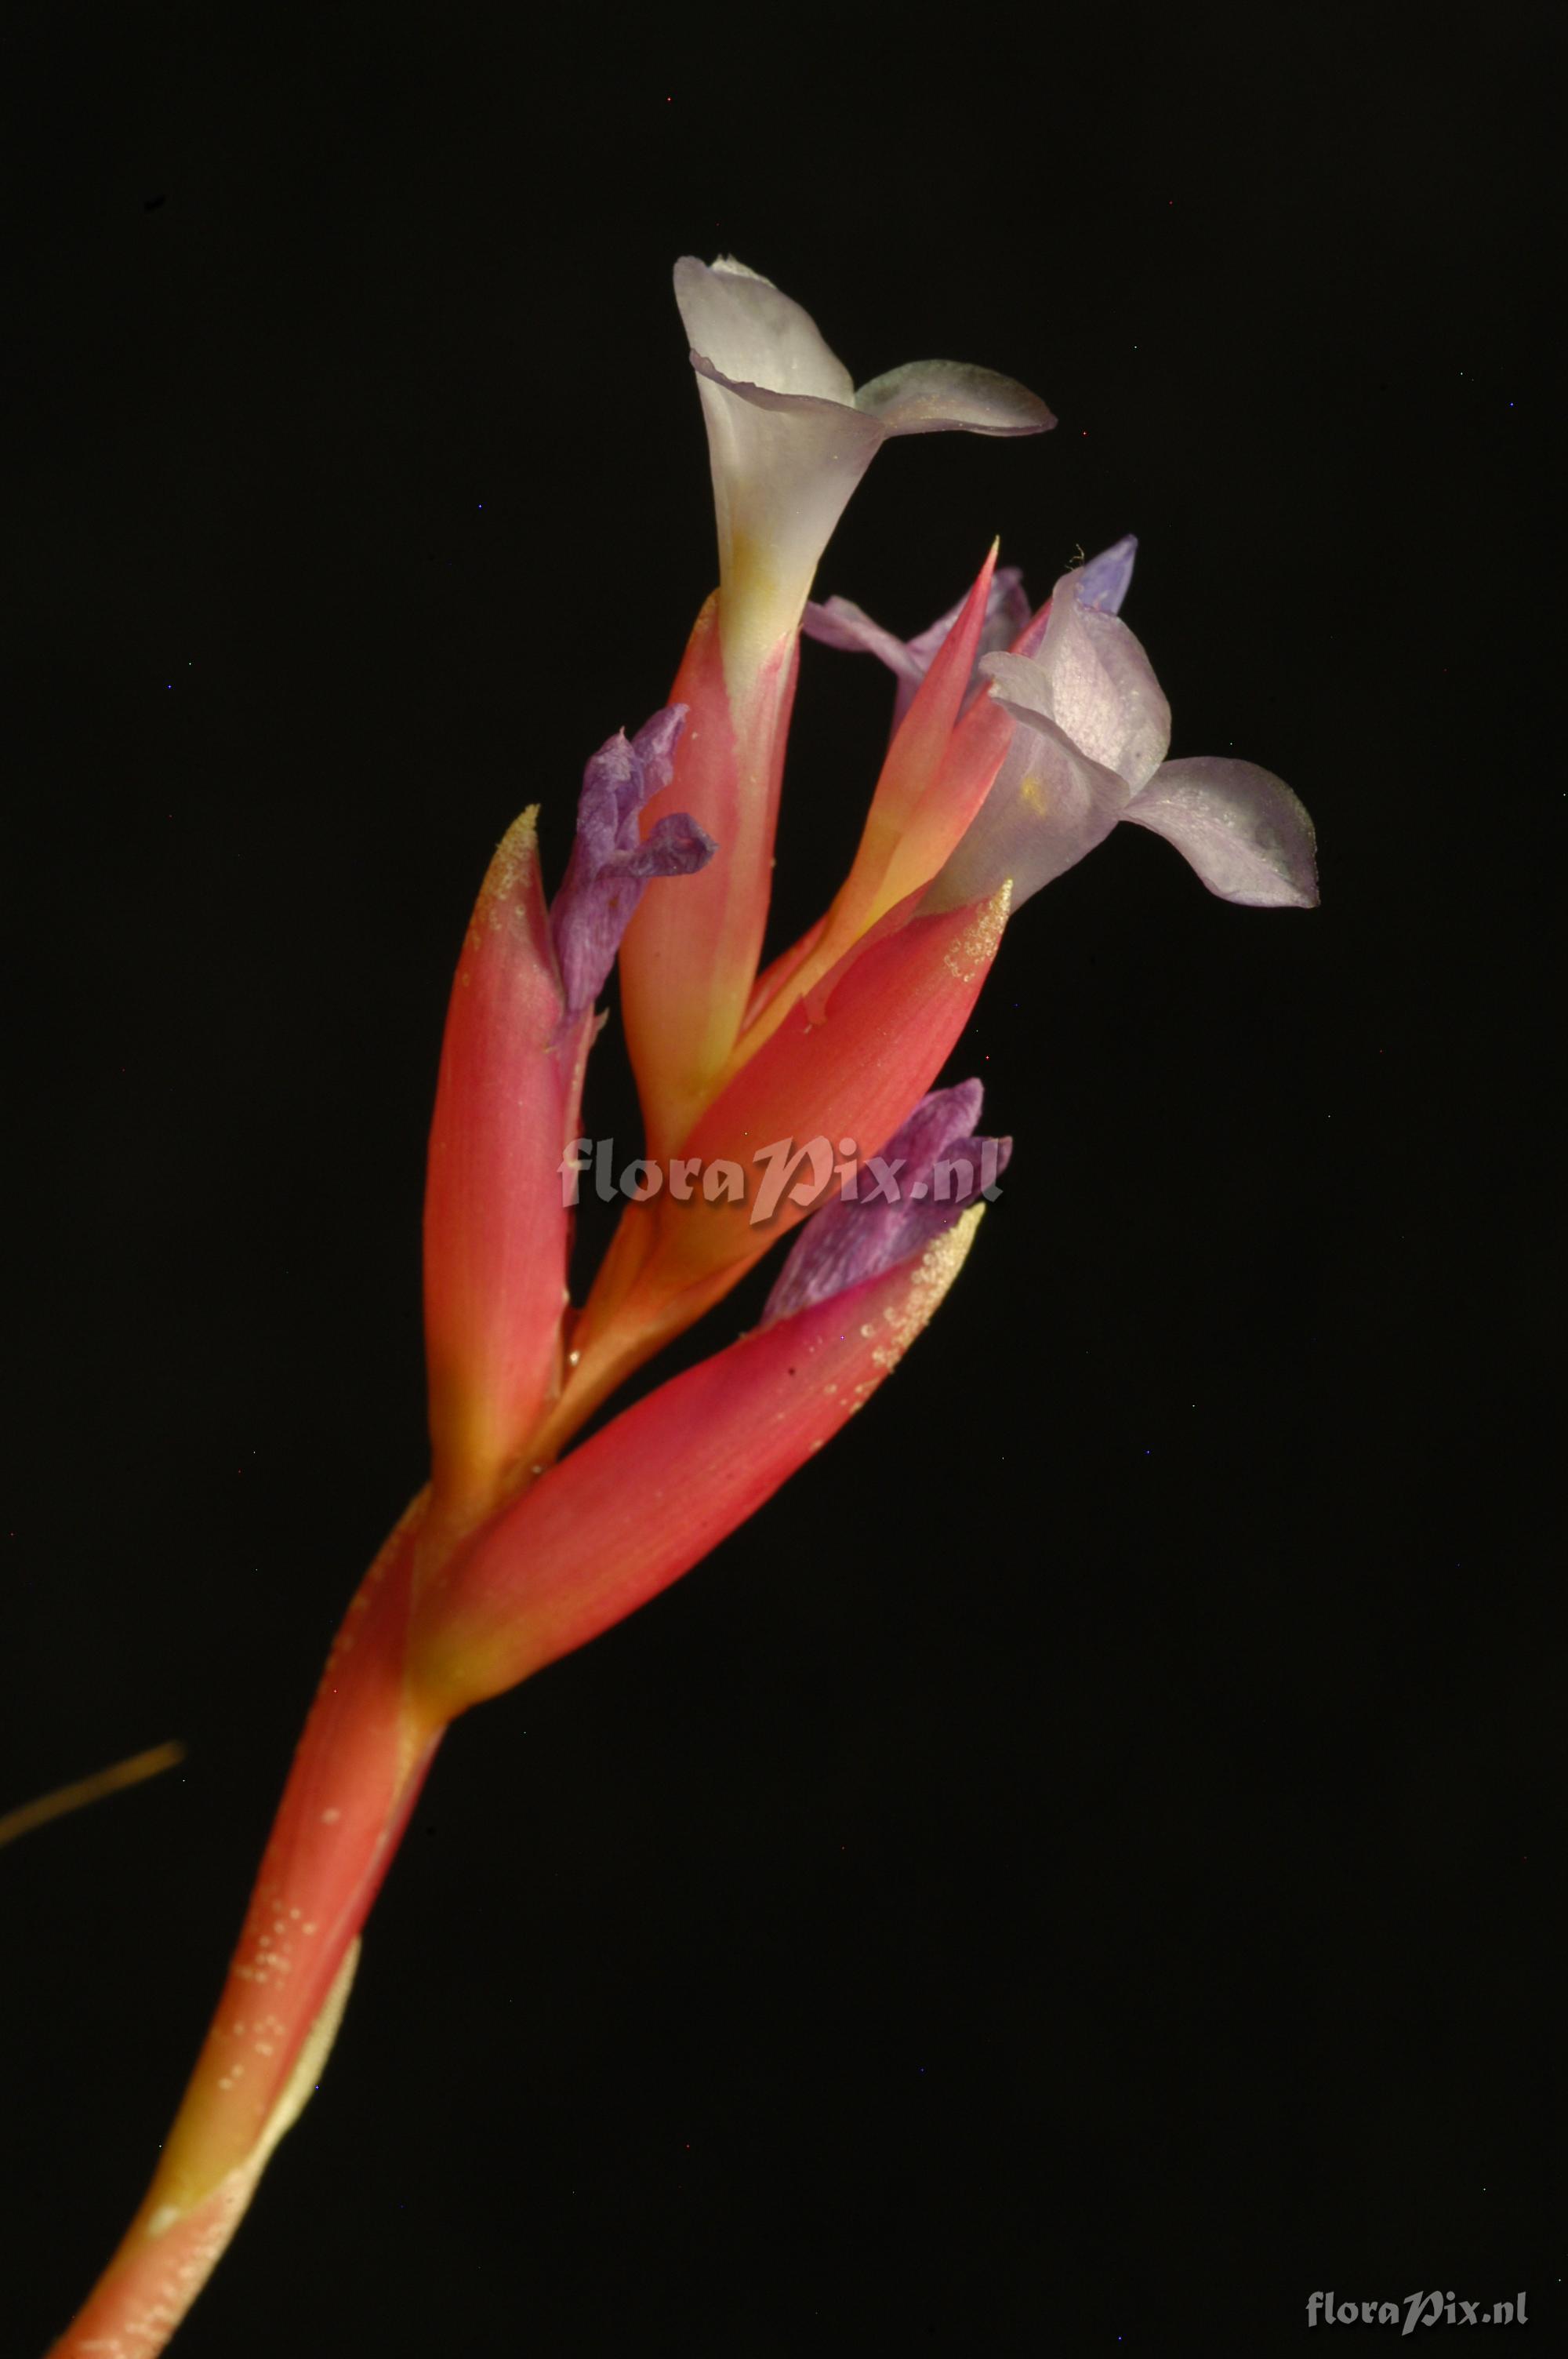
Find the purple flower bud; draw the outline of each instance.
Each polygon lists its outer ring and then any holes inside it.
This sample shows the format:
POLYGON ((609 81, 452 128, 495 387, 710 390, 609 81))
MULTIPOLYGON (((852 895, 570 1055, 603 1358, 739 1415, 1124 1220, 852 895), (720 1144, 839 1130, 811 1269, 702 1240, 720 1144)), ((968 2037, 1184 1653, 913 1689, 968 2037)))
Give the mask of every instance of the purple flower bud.
POLYGON ((856 1175, 856 1197, 839 1197, 809 1218, 782 1267, 763 1311, 764 1327, 878 1276, 922 1250, 953 1225, 977 1197, 995 1193, 995 1180, 1010 1159, 1011 1141, 975 1136, 983 1097, 981 1082, 974 1080, 927 1094, 877 1156, 867 1158, 856 1175))
POLYGON ((551 934, 564 987, 563 1027, 590 1007, 612 967, 620 943, 648 880, 689 874, 703 868, 718 848, 703 828, 683 812, 660 820, 644 841, 639 836, 638 817, 646 801, 671 783, 674 752, 687 718, 685 705, 672 705, 654 715, 630 743, 620 731, 590 759, 585 769, 571 859, 550 911, 551 934))

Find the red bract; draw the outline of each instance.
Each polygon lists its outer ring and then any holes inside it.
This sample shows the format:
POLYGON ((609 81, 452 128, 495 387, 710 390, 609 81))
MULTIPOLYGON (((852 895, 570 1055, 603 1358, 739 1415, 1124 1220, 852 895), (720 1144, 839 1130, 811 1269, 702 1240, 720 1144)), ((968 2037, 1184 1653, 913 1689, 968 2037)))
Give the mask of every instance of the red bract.
POLYGON ((444 1497, 483 1504, 558 1386, 561 1319, 568 1246, 568 1221, 557 1176, 567 1140, 574 1135, 592 1018, 584 1014, 558 1038, 564 1012, 538 864, 535 809, 509 829, 485 878, 463 948, 448 1016, 429 1147, 424 1229, 424 1275, 431 1435, 437 1485, 444 1497))

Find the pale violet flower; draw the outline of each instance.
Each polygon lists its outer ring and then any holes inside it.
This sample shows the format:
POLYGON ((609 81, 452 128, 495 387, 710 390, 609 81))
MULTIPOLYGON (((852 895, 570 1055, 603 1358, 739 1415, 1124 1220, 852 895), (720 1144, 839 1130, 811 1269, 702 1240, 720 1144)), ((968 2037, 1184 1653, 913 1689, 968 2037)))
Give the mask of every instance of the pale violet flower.
MULTIPOLYGON (((1143 827, 1173 842, 1211 893, 1253 907, 1314 907, 1318 899, 1314 828, 1304 807, 1285 782, 1254 764, 1210 756, 1167 761, 1171 712, 1141 643, 1118 616, 1131 579, 1137 542, 1129 535, 1057 582, 1044 623, 1021 625, 1008 652, 998 652, 991 614, 1015 619, 1021 606, 994 592, 976 671, 1017 725, 1000 770, 968 830, 932 884, 924 906, 935 911, 979 899, 1011 879, 1013 909, 1083 857, 1123 821, 1143 827)), ((913 696, 958 610, 943 616, 916 640, 902 643, 843 600, 807 609, 806 632, 831 644, 872 652, 896 674, 900 696, 913 696)))

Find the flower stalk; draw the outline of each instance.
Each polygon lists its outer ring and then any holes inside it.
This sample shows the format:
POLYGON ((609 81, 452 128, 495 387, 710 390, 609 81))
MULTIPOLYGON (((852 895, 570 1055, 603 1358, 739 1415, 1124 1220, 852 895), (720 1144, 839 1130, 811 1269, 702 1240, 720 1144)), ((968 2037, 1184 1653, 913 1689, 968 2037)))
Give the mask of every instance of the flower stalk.
POLYGON ((565 878, 546 898, 535 809, 508 830, 485 876, 457 966, 437 1086, 423 1233, 432 1472, 352 1598, 304 1730, 214 2019, 141 2209, 55 2359, 150 2359, 172 2335, 233 2232, 276 2147, 315 2088, 346 2004, 364 1924, 447 1726, 643 1605, 739 1527, 869 1399, 932 1319, 967 1257, 1010 1143, 981 1136, 979 1084, 936 1087, 1017 907, 1126 820, 1167 835, 1216 894, 1260 906, 1308 906, 1316 898, 1310 821, 1281 782, 1243 763, 1166 760, 1171 714, 1141 647, 1118 618, 1133 564, 1130 539, 1060 582, 1035 614, 993 546, 966 597, 906 644, 842 600, 808 603, 816 567, 839 513, 883 440, 944 429, 1027 436, 1054 422, 1035 396, 991 373, 939 361, 898 369, 858 389, 803 310, 731 259, 678 265, 676 286, 708 430, 721 580, 697 620, 667 706, 631 739, 618 734, 587 764, 565 878), (850 874, 807 933, 761 974, 779 795, 802 632, 879 658, 898 679, 893 732, 850 874), (572 1161, 603 985, 619 954, 622 1006, 651 1158, 704 1180, 629 1206, 583 1305, 568 1300, 572 1161), (785 1236, 792 1238, 760 1323, 579 1440, 582 1427, 630 1375, 727 1295, 785 1236), (823 1145, 806 1177, 779 1187, 770 1162, 795 1141, 823 1145))

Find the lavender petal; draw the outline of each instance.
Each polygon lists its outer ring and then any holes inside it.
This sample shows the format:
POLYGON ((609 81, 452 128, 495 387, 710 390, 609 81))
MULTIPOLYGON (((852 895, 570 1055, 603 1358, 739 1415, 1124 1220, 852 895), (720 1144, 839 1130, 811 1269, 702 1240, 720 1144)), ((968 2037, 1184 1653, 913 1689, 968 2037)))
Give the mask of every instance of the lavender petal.
POLYGON ((610 973, 622 939, 648 881, 655 877, 690 874, 705 865, 717 848, 702 828, 686 814, 665 816, 643 841, 637 821, 644 804, 671 783, 675 750, 687 720, 687 707, 676 704, 656 713, 630 742, 620 731, 590 759, 585 770, 571 858, 550 912, 551 933, 564 989, 563 1028, 591 1006, 610 973))
POLYGON ((1162 764, 1120 817, 1164 836, 1182 853, 1211 893, 1242 906, 1313 908, 1318 903, 1314 831, 1308 812, 1288 785, 1257 765, 1223 757, 1190 757, 1162 764))
POLYGON ((1124 778, 1082 753, 1054 722, 1005 696, 999 700, 1020 725, 986 800, 927 890, 922 908, 925 912, 950 909, 987 897, 1011 879, 1012 912, 1107 838, 1125 811, 1130 794, 1124 778))
POLYGON ((1131 581, 1138 543, 1136 537, 1129 534, 1090 560, 1070 576, 1079 605, 1113 615, 1119 614, 1131 581))
POLYGON ((892 1202, 869 1169, 861 1175, 856 1200, 836 1199, 809 1218, 784 1262, 765 1307, 762 1325, 769 1325, 873 1277, 916 1254, 954 1225, 966 1207, 992 1184, 1010 1158, 1011 1142, 975 1135, 984 1093, 978 1079, 927 1094, 881 1151, 880 1160, 892 1175, 892 1202))
POLYGON ((826 602, 808 601, 803 614, 802 629, 804 636, 844 651, 867 652, 876 657, 903 682, 909 681, 914 688, 924 677, 925 667, 912 648, 875 622, 852 602, 833 596, 826 602))
MULTIPOLYGON (((968 600, 962 598, 913 639, 903 643, 850 602, 835 596, 823 603, 808 602, 802 620, 803 635, 842 650, 871 653, 893 672, 898 682, 892 724, 895 731, 968 600)), ((986 684, 977 667, 980 657, 1009 648, 1029 621, 1031 610, 1017 567, 1003 567, 993 574, 976 655, 977 668, 965 692, 965 707, 986 684)))

